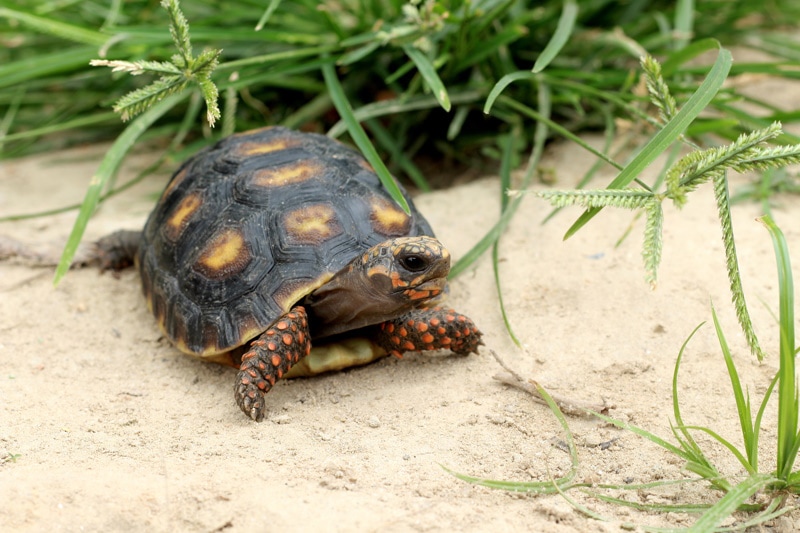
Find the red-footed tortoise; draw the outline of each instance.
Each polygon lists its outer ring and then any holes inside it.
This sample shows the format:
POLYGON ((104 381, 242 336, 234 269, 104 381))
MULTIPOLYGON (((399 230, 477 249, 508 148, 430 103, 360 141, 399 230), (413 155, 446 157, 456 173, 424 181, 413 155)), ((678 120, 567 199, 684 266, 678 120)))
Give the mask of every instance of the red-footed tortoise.
POLYGON ((482 336, 471 320, 453 310, 432 306, 444 293, 451 258, 406 194, 412 212, 407 216, 387 194, 369 164, 354 150, 326 137, 273 127, 238 134, 224 139, 185 162, 173 176, 141 232, 118 232, 98 242, 107 266, 118 267, 133 260, 141 276, 144 295, 163 332, 174 345, 187 355, 239 366, 234 393, 237 404, 249 417, 261 422, 265 413, 264 394, 297 363, 306 357, 305 374, 364 363, 389 353, 398 356, 407 351, 448 349, 459 355, 477 351, 482 336), (330 343, 327 351, 315 349, 310 359, 311 342, 337 340, 345 333, 370 340, 367 354, 352 355, 352 344, 330 343))

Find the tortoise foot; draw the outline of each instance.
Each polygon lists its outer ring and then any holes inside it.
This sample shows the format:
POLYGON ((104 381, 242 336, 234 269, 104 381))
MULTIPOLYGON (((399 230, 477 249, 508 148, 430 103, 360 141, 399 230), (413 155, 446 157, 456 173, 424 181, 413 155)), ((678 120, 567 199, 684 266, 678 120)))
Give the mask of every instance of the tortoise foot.
POLYGON ((376 343, 391 354, 401 358, 403 352, 446 349, 460 355, 478 352, 478 347, 483 344, 481 339, 482 335, 471 319, 451 309, 439 307, 416 309, 394 320, 388 321, 379 325, 376 343))
POLYGON ((310 352, 311 346, 306 310, 299 305, 280 317, 260 336, 250 344, 250 348, 243 356, 234 391, 235 400, 243 412, 257 422, 263 421, 265 413, 264 395, 274 386, 275 382, 286 374, 291 367, 310 352))

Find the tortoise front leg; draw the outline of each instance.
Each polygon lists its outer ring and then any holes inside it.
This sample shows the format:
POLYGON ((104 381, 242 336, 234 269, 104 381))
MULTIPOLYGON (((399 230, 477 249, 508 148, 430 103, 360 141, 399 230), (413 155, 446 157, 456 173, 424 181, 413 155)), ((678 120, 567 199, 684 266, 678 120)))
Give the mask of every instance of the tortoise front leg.
POLYGON ((234 391, 235 399, 242 411, 257 422, 262 421, 265 413, 265 405, 264 396, 281 377, 298 361, 309 354, 311 346, 307 315, 303 306, 297 306, 277 319, 265 332, 250 344, 250 348, 243 356, 234 391))
POLYGON ((415 309, 396 319, 384 322, 378 326, 375 342, 390 354, 401 357, 403 352, 446 349, 460 355, 478 352, 478 347, 483 344, 481 338, 482 334, 468 317, 453 310, 441 307, 415 309))

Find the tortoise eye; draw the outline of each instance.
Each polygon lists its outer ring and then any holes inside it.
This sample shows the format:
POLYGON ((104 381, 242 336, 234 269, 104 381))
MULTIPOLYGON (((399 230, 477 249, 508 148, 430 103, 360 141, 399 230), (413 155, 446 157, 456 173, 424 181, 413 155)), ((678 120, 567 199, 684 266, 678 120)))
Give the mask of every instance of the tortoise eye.
POLYGON ((419 255, 408 255, 406 256, 402 256, 399 260, 402 267, 411 272, 419 272, 424 270, 429 267, 429 263, 426 257, 419 255))

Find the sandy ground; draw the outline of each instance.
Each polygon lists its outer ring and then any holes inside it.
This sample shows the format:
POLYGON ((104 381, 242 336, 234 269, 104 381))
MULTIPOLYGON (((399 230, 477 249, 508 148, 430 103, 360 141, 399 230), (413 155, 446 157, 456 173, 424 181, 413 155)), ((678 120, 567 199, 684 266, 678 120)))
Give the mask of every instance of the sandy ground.
MULTIPOLYGON (((580 211, 566 210, 544 227, 540 222, 550 209, 544 202, 528 196, 502 242, 500 270, 510 320, 524 347, 515 347, 503 327, 488 256, 452 282, 450 304, 472 317, 486 335, 482 354, 467 357, 411 355, 316 378, 281 381, 268 396, 269 415, 260 425, 244 417, 231 398, 234 370, 187 358, 163 340, 144 304, 134 271, 116 277, 91 270, 74 271, 54 290, 51 270, 4 263, 0 271, 0 531, 618 531, 623 522, 678 527, 693 520, 678 514, 655 515, 604 504, 573 491, 572 496, 610 521, 587 519, 559 496, 531 496, 493 490, 459 481, 441 467, 486 478, 526 481, 545 480, 568 471, 570 458, 557 444, 565 437, 550 411, 519 390, 498 383, 492 376, 502 370, 488 351, 493 349, 521 374, 535 378, 557 395, 612 406, 610 413, 669 439, 672 414, 671 378, 678 349, 695 326, 711 319, 711 303, 715 304, 746 386, 759 399, 777 368, 775 324, 766 307, 777 310, 777 284, 770 240, 753 204, 735 206, 733 216, 744 282, 760 338, 771 357, 759 365, 747 352, 729 301, 722 246, 710 187, 698 189, 683 212, 666 205, 664 259, 656 292, 645 285, 640 251, 642 226, 629 212, 606 210, 574 238, 562 243, 561 236, 580 211), (632 222, 634 232, 616 249, 614 243, 632 222)), ((641 483, 681 477, 682 462, 644 440, 594 419, 570 417, 581 460, 577 479, 588 482, 641 483)), ((79 201, 103 150, 90 148, 3 163, 0 169, 0 213, 31 212, 79 201)), ((711 325, 706 324, 688 346, 680 382, 686 422, 708 425, 738 444, 737 421, 723 362, 711 325)), ((499 181, 488 177, 447 191, 420 196, 416 202, 456 258, 461 257, 498 217, 499 181)), ((140 227, 165 179, 163 175, 150 178, 124 196, 107 203, 89 225, 90 239, 115 229, 140 227)), ((76 214, 66 214, 0 226, 0 232, 37 243, 66 236, 76 214)), ((555 145, 545 163, 556 170, 559 187, 571 187, 593 160, 575 147, 555 145)), ((625 496, 639 502, 707 502, 719 497, 700 484, 635 491, 625 496)), ((776 197, 775 214, 800 265, 800 198, 776 197)), ((724 473, 742 474, 732 456, 698 435, 724 473)), ((765 417, 762 464, 772 469, 775 412, 765 417)), ((790 531, 800 524, 798 512, 773 523, 775 530, 790 531)), ((122 180, 144 167, 149 157, 143 154, 127 162, 122 180)))

